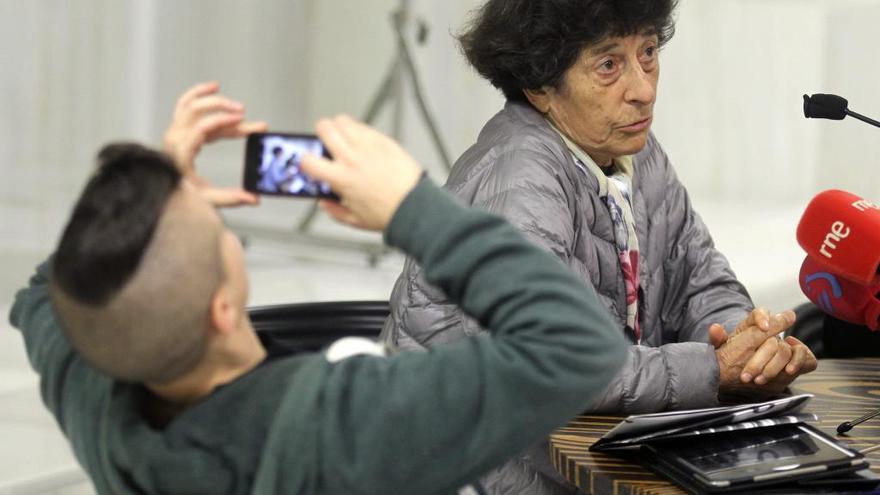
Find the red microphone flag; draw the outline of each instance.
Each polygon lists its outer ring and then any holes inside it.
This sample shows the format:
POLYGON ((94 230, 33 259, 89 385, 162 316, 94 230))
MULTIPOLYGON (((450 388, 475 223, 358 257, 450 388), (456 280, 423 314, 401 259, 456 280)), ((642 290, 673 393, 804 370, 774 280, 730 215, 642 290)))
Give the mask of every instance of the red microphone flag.
POLYGON ((853 194, 838 190, 828 190, 819 194, 810 202, 801 218, 797 230, 797 240, 810 257, 836 274, 863 285, 872 285, 880 281, 878 270, 880 266, 880 207, 853 194))
POLYGON ((880 291, 880 282, 870 286, 864 286, 839 276, 829 271, 825 265, 820 263, 808 256, 804 261, 800 270, 799 281, 801 289, 806 296, 824 312, 840 320, 866 326, 876 332, 880 326, 880 299, 878 295, 880 291))

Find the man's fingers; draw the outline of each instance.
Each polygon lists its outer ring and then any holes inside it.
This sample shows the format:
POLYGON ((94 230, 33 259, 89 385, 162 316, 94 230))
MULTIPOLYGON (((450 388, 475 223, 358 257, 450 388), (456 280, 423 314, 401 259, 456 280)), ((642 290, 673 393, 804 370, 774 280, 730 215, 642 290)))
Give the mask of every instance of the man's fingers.
POLYGON ((194 158, 203 144, 211 142, 221 137, 228 127, 235 128, 241 121, 244 115, 240 114, 217 113, 204 118, 194 127, 183 127, 166 133, 164 147, 167 152, 175 159, 177 163, 187 173, 191 172, 194 158))
POLYGON ((212 81, 197 84, 190 88, 179 97, 176 106, 176 111, 181 109, 194 99, 208 95, 217 92, 219 89, 219 83, 212 81))
POLYGON ((311 154, 305 154, 302 158, 300 165, 304 172, 316 180, 327 182, 334 191, 338 192, 345 179, 345 175, 340 169, 339 165, 326 159, 326 158, 311 154))
POLYGON ((226 189, 222 188, 206 187, 201 190, 202 194, 210 203, 216 207, 230 207, 248 205, 255 205, 259 203, 259 198, 255 194, 239 189, 226 189))
POLYGON ((347 208, 336 202, 328 200, 321 200, 318 205, 333 218, 342 223, 355 227, 362 227, 356 216, 347 208))
POLYGON ((336 161, 346 164, 350 164, 354 162, 355 155, 351 145, 338 126, 337 122, 338 118, 333 120, 327 119, 320 119, 316 125, 316 133, 327 148, 336 161))
POLYGON ((269 126, 264 122, 241 122, 236 125, 223 126, 210 136, 211 140, 222 138, 234 138, 243 137, 256 132, 265 132, 269 126))
POLYGON ((355 149, 363 137, 363 130, 358 128, 354 119, 347 115, 343 114, 335 116, 332 120, 336 129, 350 146, 355 149))
POLYGON ((357 150, 360 147, 364 146, 371 142, 375 142, 376 138, 381 137, 381 133, 367 125, 345 114, 337 116, 333 119, 339 131, 345 138, 353 150, 357 150))
POLYGON ((171 124, 163 136, 163 148, 172 158, 187 178, 197 185, 201 193, 214 205, 218 207, 257 204, 259 200, 258 196, 240 189, 213 188, 197 175, 194 169, 194 159, 203 145, 223 137, 239 137, 255 132, 266 131, 267 125, 263 122, 244 122, 244 108, 243 104, 219 93, 220 87, 219 83, 211 81, 193 85, 178 98, 171 124))
POLYGON ((220 95, 212 95, 196 99, 186 106, 182 117, 191 122, 207 114, 217 112, 244 113, 244 105, 227 97, 220 95))
POLYGON ((218 113, 207 116, 200 120, 196 128, 196 135, 191 137, 194 141, 202 143, 212 142, 221 136, 230 129, 234 130, 241 122, 243 118, 243 114, 236 114, 218 113))
POLYGON ((268 129, 268 124, 263 121, 247 121, 239 124, 236 128, 236 136, 232 137, 239 137, 248 135, 253 133, 262 132, 266 132, 268 129))

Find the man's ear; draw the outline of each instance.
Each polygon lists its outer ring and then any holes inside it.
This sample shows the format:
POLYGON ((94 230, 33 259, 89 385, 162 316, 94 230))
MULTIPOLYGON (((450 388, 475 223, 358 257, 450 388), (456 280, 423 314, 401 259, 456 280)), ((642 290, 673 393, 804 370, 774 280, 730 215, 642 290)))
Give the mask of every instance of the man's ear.
POLYGON ((550 109, 550 104, 551 100, 549 91, 545 88, 541 88, 539 89, 524 89, 523 93, 534 108, 543 114, 547 114, 550 109))
POLYGON ((212 325, 217 332, 223 334, 227 334, 233 332, 238 326, 239 321, 241 317, 241 312, 236 304, 232 292, 228 286, 224 284, 215 292, 212 298, 210 308, 210 318, 212 325))

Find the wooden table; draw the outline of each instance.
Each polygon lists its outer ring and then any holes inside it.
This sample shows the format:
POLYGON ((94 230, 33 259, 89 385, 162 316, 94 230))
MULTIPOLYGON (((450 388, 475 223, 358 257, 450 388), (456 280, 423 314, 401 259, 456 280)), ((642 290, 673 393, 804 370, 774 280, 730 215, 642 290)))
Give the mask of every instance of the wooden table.
MULTIPOLYGON (((818 414, 819 420, 811 423, 819 429, 856 449, 862 449, 880 443, 880 416, 857 426, 845 436, 837 436, 836 429, 840 423, 853 420, 880 407, 880 357, 844 360, 821 360, 816 371, 798 378, 791 388, 794 394, 809 393, 815 396, 807 404, 803 412, 818 414)), ((655 495, 684 494, 682 490, 643 467, 606 454, 589 452, 587 448, 621 420, 623 416, 594 416, 582 415, 551 435, 550 446, 552 462, 560 473, 586 493, 623 495, 634 494, 655 495)), ((874 471, 880 474, 880 450, 867 454, 874 471)))

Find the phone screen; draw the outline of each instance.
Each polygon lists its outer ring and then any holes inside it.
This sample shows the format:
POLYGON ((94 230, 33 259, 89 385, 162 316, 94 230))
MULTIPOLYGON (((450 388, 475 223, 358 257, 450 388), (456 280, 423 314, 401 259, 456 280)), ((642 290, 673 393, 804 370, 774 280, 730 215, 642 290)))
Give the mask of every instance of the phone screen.
POLYGON ((273 133, 256 133, 248 136, 245 155, 244 188, 248 191, 263 195, 271 195, 301 197, 338 199, 327 183, 315 180, 306 174, 301 167, 301 160, 307 154, 329 157, 330 156, 323 144, 315 135, 307 134, 273 133))

